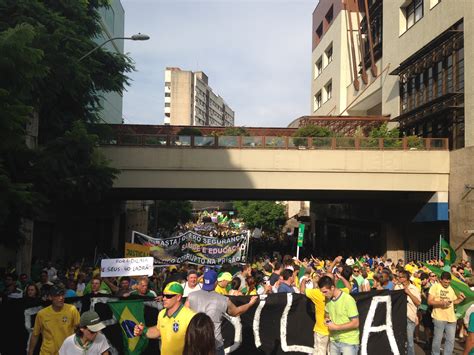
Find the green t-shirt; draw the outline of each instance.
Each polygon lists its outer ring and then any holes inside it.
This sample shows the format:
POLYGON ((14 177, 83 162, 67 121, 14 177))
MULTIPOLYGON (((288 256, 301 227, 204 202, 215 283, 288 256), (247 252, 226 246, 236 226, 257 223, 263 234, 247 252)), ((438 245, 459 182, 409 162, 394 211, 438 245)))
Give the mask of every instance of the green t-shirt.
MULTIPOLYGON (((350 322, 353 318, 357 318, 359 315, 357 307, 354 298, 345 292, 342 292, 337 299, 326 302, 326 306, 325 308, 331 320, 334 324, 344 324, 350 322)), ((357 345, 359 344, 359 328, 355 329, 339 331, 330 331, 330 340, 343 343, 357 345)))

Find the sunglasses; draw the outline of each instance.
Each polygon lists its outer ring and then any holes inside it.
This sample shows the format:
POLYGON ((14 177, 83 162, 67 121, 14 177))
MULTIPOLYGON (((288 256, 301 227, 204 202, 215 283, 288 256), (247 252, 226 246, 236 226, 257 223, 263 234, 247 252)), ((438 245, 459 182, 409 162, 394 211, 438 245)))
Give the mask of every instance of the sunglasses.
POLYGON ((165 298, 170 299, 176 296, 176 294, 163 294, 164 299, 165 298))

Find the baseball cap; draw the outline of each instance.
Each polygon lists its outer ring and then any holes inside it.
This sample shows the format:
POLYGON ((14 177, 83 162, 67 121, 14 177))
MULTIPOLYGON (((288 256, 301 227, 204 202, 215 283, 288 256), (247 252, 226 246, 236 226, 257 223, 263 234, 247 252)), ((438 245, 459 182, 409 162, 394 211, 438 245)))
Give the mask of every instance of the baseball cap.
POLYGON ((49 295, 52 296, 56 296, 63 295, 65 294, 65 290, 62 288, 58 286, 52 286, 49 290, 49 295))
POLYGON ((90 331, 95 332, 97 332, 105 328, 105 326, 100 320, 100 318, 98 314, 94 311, 86 311, 81 315, 80 320, 80 327, 87 327, 90 331))
POLYGON ((178 294, 183 295, 184 291, 183 287, 177 282, 171 282, 169 283, 168 283, 163 291, 163 294, 178 294))
POLYGON ((228 272, 224 272, 219 274, 217 280, 220 281, 230 281, 228 282, 232 281, 232 275, 228 272))
POLYGON ((217 280, 217 273, 213 270, 209 270, 205 272, 203 276, 203 284, 202 289, 206 291, 211 291, 215 289, 215 284, 217 280))

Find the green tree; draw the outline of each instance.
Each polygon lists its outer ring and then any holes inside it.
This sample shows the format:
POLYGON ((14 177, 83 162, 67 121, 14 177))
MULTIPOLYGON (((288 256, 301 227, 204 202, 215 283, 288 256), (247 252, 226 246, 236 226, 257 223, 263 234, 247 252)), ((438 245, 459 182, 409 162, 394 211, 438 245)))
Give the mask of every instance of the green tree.
POLYGON ((249 132, 243 127, 228 127, 219 135, 226 136, 250 136, 249 132))
POLYGON ((184 127, 186 128, 182 128, 179 132, 178 130, 177 135, 190 136, 202 136, 202 132, 198 128, 190 127, 184 127))
POLYGON ((279 232, 286 221, 286 209, 284 205, 271 201, 234 201, 234 207, 238 213, 239 217, 243 219, 246 225, 250 228, 261 228, 265 231, 270 232, 279 232))
POLYGON ((334 134, 329 128, 323 127, 311 124, 300 128, 293 134, 294 139, 293 140, 294 145, 299 146, 307 146, 307 139, 301 139, 301 137, 308 137, 323 138, 330 137, 334 134))
POLYGON ((99 7, 108 6, 108 0, 68 1, 0 0, 0 215, 0 243, 14 245, 21 242, 20 226, 22 218, 34 218, 40 213, 67 212, 67 208, 77 205, 85 206, 100 200, 101 196, 111 187, 116 171, 109 168, 97 150, 99 136, 95 133, 104 131, 94 125, 100 121, 101 94, 105 92, 121 92, 128 82, 127 73, 134 69, 128 56, 98 50, 79 63, 79 58, 97 45, 93 40, 101 34, 99 7), (27 145, 27 125, 35 120, 39 122, 38 131, 38 149, 32 149, 34 144, 27 145))
POLYGON ((192 205, 190 201, 176 200, 174 201, 157 201, 150 209, 150 216, 156 230, 163 230, 169 233, 173 232, 179 223, 186 223, 192 219, 192 205))
POLYGON ((385 148, 396 148, 400 147, 402 143, 399 139, 400 133, 398 128, 389 129, 387 123, 384 123, 378 127, 372 129, 369 134, 369 140, 361 142, 361 146, 376 147, 379 145, 378 141, 380 137, 384 139, 383 143, 385 148))

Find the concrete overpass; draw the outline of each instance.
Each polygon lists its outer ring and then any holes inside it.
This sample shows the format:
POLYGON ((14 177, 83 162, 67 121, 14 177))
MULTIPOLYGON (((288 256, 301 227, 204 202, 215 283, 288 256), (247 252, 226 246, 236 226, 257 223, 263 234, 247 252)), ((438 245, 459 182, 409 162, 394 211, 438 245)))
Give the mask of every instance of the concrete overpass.
MULTIPOLYGON (((201 190, 209 198, 213 198, 209 193, 227 191, 226 198, 249 198, 248 192, 253 190, 252 197, 276 199, 268 196, 281 195, 281 199, 291 197, 308 199, 316 194, 323 196, 329 193, 334 196, 342 192, 346 196, 353 194, 388 196, 392 193, 409 192, 426 193, 447 192, 449 183, 449 153, 446 141, 423 141, 414 149, 401 138, 398 145, 391 143, 390 147, 382 140, 374 147, 355 140, 349 145, 346 140, 342 143, 328 137, 327 142, 316 147, 314 143, 297 147, 288 144, 288 137, 278 137, 284 143, 276 147, 267 145, 268 139, 262 138, 263 143, 259 145, 246 145, 237 137, 218 138, 210 137, 181 138, 181 144, 169 137, 153 140, 156 144, 145 144, 151 140, 143 137, 130 143, 118 142, 100 148, 113 167, 122 170, 114 184, 114 193, 125 198, 163 198, 170 194, 175 197, 179 191, 188 193, 185 198, 196 198, 201 190)), ((245 139, 255 141, 255 137, 245 137, 245 139)))

